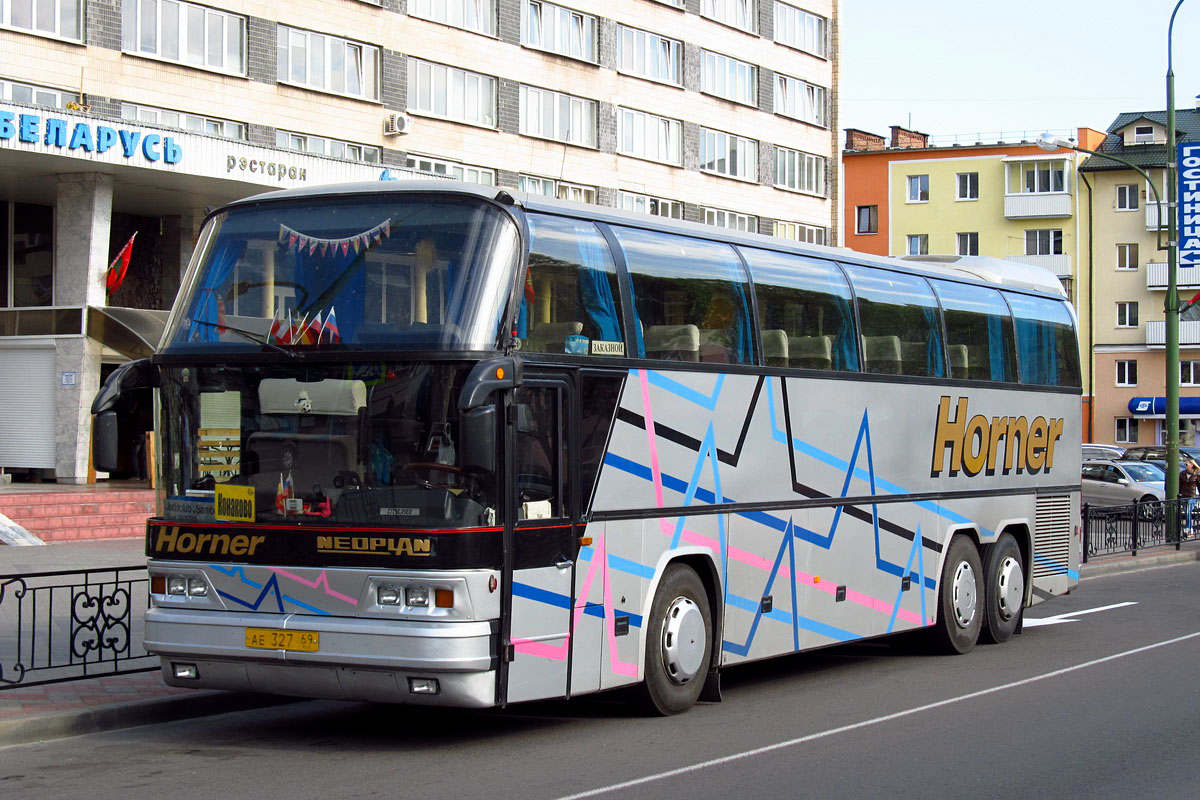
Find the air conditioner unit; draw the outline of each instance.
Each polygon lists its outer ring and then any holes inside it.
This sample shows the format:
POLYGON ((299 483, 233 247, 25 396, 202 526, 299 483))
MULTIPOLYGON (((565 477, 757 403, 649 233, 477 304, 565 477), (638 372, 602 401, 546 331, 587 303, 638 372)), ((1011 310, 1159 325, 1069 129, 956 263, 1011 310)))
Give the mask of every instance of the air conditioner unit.
POLYGON ((411 118, 402 113, 390 113, 385 118, 384 135, 400 135, 409 133, 411 129, 411 118))

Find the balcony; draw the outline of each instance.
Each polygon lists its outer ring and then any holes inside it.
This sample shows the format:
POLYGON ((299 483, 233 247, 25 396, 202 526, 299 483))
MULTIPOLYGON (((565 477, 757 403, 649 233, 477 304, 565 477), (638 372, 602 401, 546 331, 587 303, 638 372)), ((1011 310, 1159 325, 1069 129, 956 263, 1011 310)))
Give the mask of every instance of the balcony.
POLYGON ((1070 192, 1032 192, 1030 193, 1006 194, 1004 212, 1007 219, 1053 218, 1063 218, 1073 216, 1073 200, 1070 192))
MULTIPOLYGON (((1158 205, 1151 200, 1145 204, 1146 220, 1146 229, 1149 231, 1157 231, 1160 227, 1158 205)), ((1164 206, 1168 202, 1164 199, 1164 206)), ((1170 212, 1168 207, 1168 214, 1170 212)))
MULTIPOLYGON (((1200 321, 1190 321, 1182 320, 1179 324, 1179 343, 1181 347, 1193 347, 1200 346, 1200 321)), ((1165 347, 1165 321, 1148 321, 1146 325, 1146 347, 1165 347)))
MULTIPOLYGON (((1151 262, 1146 265, 1146 281, 1147 289, 1166 291, 1168 282, 1167 271, 1168 265, 1164 262, 1151 262)), ((1185 289, 1193 290, 1200 289, 1200 267, 1186 267, 1180 266, 1177 271, 1177 285, 1181 291, 1185 289)))
POLYGON ((1052 271, 1060 277, 1072 277, 1073 273, 1070 256, 1066 254, 1057 254, 1055 255, 1020 255, 1006 256, 1005 260, 1043 267, 1052 271))

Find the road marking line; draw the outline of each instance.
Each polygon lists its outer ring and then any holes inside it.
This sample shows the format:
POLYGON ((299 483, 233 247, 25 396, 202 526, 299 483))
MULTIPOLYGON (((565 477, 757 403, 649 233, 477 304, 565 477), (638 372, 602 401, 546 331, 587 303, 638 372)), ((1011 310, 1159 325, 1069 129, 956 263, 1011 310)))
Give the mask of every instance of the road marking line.
POLYGON ((1106 606, 1061 614, 1046 618, 1026 618, 1022 624, 1026 627, 1033 627, 1051 625, 1078 621, 1072 618, 1074 617, 1129 606, 1138 604, 1135 601, 1129 601, 1106 606))
POLYGON ((871 719, 827 730, 671 770, 615 784, 557 798, 557 800, 579 800, 619 791, 653 782, 752 757, 917 714, 949 705, 1008 690, 1063 675, 1126 657, 1200 637, 1200 630, 1189 634, 1129 650, 998 686, 935 702, 871 719))

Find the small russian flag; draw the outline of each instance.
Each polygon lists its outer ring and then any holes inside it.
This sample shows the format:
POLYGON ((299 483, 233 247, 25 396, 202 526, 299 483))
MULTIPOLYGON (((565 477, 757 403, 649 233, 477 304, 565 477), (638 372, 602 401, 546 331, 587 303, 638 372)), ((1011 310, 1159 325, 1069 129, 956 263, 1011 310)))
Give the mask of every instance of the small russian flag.
POLYGON ((330 344, 336 344, 340 342, 340 333, 336 321, 334 307, 331 306, 320 333, 318 341, 328 333, 330 344))

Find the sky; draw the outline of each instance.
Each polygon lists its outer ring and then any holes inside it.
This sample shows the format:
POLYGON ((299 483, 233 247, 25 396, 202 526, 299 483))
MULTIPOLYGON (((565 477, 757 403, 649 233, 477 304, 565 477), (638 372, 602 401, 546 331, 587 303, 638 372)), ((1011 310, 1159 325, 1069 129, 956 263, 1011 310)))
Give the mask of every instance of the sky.
MULTIPOLYGON (((1176 0, 1093 0, 1089 2, 1014 0, 841 0, 842 47, 839 128, 857 128, 886 136, 895 124, 939 137, 1010 132, 1064 131, 1084 126, 1104 131, 1121 112, 1166 109, 1167 29, 1176 0)), ((1176 108, 1193 108, 1200 89, 1200 0, 1186 0, 1176 16, 1172 40, 1176 108)))

